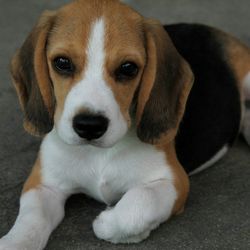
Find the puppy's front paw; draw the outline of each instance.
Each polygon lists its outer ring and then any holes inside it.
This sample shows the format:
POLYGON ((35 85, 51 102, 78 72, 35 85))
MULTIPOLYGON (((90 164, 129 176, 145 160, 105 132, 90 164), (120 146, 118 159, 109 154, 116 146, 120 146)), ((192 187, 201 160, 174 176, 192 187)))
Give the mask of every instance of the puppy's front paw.
POLYGON ((114 243, 137 243, 145 239, 149 236, 150 232, 153 228, 151 224, 146 226, 143 222, 139 225, 135 225, 131 220, 131 218, 119 218, 120 216, 116 214, 115 209, 110 209, 103 212, 97 217, 93 223, 93 229, 97 237, 104 240, 114 243))
POLYGON ((23 246, 16 244, 10 241, 5 238, 1 238, 0 241, 0 250, 29 250, 23 246))
POLYGON ((147 185, 137 187, 128 191, 114 207, 103 212, 97 217, 93 224, 93 228, 95 233, 98 238, 115 243, 137 243, 147 238, 152 230, 156 228, 170 217, 173 206, 176 199, 175 191, 171 182, 167 180, 160 180, 158 181, 152 182, 147 185))

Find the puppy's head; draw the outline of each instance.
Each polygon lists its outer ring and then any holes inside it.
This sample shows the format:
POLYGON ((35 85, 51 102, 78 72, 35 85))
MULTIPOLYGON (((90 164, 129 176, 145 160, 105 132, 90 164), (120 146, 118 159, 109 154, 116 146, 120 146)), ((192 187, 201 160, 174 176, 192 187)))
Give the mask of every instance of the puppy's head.
POLYGON ((187 63, 177 52, 164 29, 159 23, 145 19, 127 6, 115 0, 80 0, 65 6, 57 11, 44 13, 22 47, 16 54, 12 61, 12 74, 21 105, 25 115, 24 126, 28 132, 37 135, 44 135, 54 128, 63 141, 69 144, 90 144, 102 147, 110 147, 125 135, 134 121, 138 136, 143 142, 156 143, 160 140, 167 141, 173 140, 184 111, 186 100, 192 84, 192 73, 187 63))

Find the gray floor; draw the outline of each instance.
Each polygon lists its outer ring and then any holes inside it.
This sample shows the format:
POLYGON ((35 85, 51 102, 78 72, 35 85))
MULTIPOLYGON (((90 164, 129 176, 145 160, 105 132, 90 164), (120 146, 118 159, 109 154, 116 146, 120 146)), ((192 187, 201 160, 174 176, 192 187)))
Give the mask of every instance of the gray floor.
MULTIPOLYGON (((117 246, 96 239, 91 228, 91 223, 95 217, 105 206, 82 196, 75 196, 67 203, 66 218, 50 239, 47 250, 78 249, 190 249, 250 249, 250 150, 243 140, 239 139, 235 146, 231 149, 227 156, 212 168, 201 174, 191 178, 191 191, 189 200, 184 214, 170 220, 153 233, 149 239, 139 245, 117 246)), ((39 146, 39 141, 26 134, 21 127, 22 119, 16 96, 9 77, 8 64, 11 56, 24 39, 37 18, 44 9, 51 9, 67 1, 63 0, 24 0, 0 0, 0 122, 0 237, 7 232, 13 223, 18 211, 19 196, 22 186, 30 170, 39 146)), ((166 23, 181 22, 199 22, 214 25, 234 34, 250 45, 250 0, 163 0, 147 1, 131 0, 132 5, 145 15, 157 18, 166 23)))

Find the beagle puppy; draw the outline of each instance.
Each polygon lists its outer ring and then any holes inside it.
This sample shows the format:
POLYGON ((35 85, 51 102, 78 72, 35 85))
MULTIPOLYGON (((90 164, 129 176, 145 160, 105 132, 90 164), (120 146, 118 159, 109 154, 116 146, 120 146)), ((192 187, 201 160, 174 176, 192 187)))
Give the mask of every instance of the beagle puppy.
POLYGON ((56 11, 45 11, 23 45, 13 58, 11 68, 14 83, 24 115, 24 127, 29 133, 43 137, 42 144, 31 174, 25 184, 21 195, 19 216, 10 232, 0 240, 0 250, 33 250, 44 249, 51 233, 63 219, 65 200, 73 194, 81 192, 107 204, 107 208, 93 221, 93 231, 98 238, 115 243, 137 243, 147 238, 152 231, 172 216, 183 212, 189 189, 189 181, 188 174, 195 173, 211 165, 223 156, 241 130, 250 143, 250 112, 245 104, 250 97, 250 50, 235 38, 219 30, 202 25, 182 24, 163 26, 157 21, 146 19, 126 5, 117 0, 77 0, 56 11))

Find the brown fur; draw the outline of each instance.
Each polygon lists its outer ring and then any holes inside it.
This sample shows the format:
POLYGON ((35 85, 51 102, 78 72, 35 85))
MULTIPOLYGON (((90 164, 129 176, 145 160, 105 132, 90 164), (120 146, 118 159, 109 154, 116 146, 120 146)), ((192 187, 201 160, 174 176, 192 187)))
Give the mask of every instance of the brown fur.
POLYGON ((174 176, 174 185, 176 189, 178 195, 176 196, 178 197, 173 208, 172 213, 173 215, 177 215, 183 212, 184 210, 185 203, 187 199, 189 191, 189 179, 186 172, 185 171, 178 160, 176 154, 174 142, 172 142, 168 144, 163 143, 156 146, 161 151, 165 152, 167 161, 170 165, 174 176))
POLYGON ((157 55, 156 53, 152 53, 152 51, 156 51, 156 44, 155 44, 153 36, 149 32, 146 36, 147 42, 147 58, 148 62, 142 78, 143 87, 142 85, 138 96, 137 108, 136 117, 137 125, 138 127, 140 122, 147 102, 148 101, 156 79, 157 69, 157 55))
POLYGON ((227 48, 226 48, 229 58, 229 62, 235 75, 241 97, 242 112, 241 115, 241 122, 243 122, 244 116, 245 105, 244 103, 245 99, 244 92, 244 88, 243 83, 246 76, 250 71, 250 52, 249 48, 242 43, 237 39, 229 35, 230 40, 227 41, 227 48))
POLYGON ((38 187, 41 183, 42 182, 41 177, 41 164, 40 157, 38 157, 35 163, 31 173, 29 177, 25 183, 23 188, 22 193, 28 192, 30 190, 38 187))
POLYGON ((250 49, 241 42, 235 38, 231 37, 231 39, 228 43, 227 51, 229 56, 229 61, 235 73, 240 90, 242 88, 242 84, 245 77, 250 71, 250 49))
POLYGON ((242 93, 242 84, 245 77, 250 71, 250 49, 243 43, 232 35, 222 31, 215 28, 213 28, 214 32, 214 34, 219 40, 224 47, 226 52, 227 58, 226 58, 229 62, 233 70, 241 93, 242 93))

